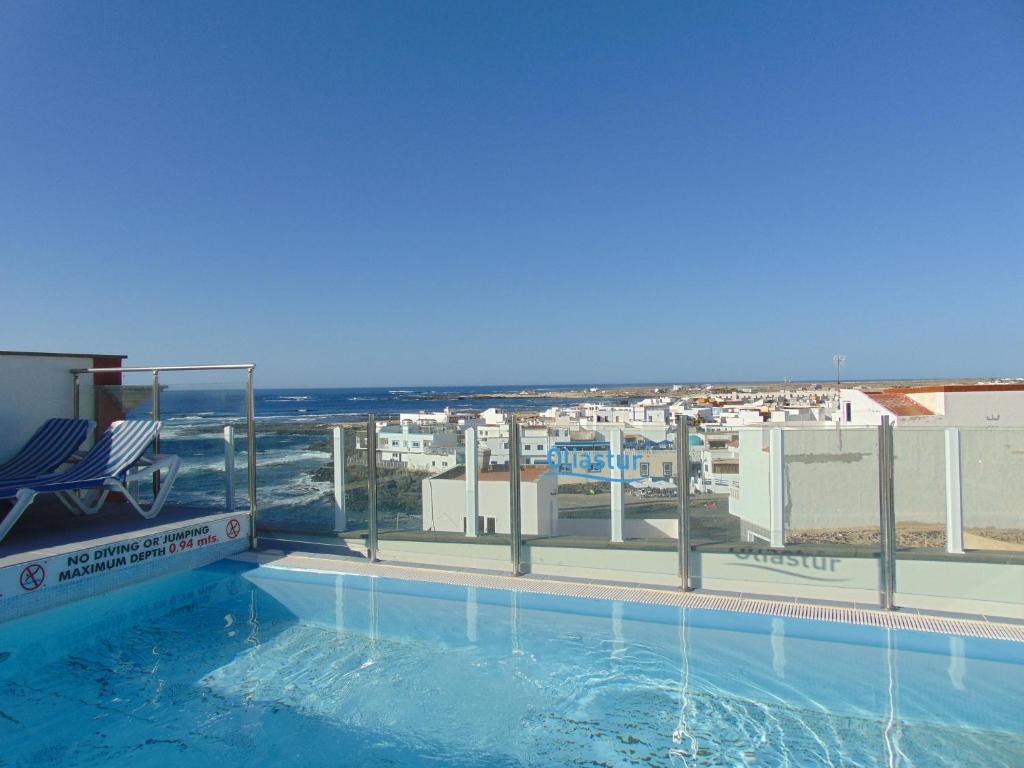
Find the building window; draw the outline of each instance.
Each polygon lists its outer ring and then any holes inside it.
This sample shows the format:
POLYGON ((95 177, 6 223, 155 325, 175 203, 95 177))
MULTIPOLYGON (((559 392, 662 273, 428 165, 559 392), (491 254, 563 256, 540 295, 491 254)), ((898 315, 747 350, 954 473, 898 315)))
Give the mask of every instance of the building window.
POLYGON ((666 477, 672 476, 673 472, 673 465, 669 462, 663 462, 663 468, 662 475, 666 477))
POLYGON ((421 447, 420 446, 420 442, 419 441, 416 441, 412 442, 412 447, 417 448, 421 447))
POLYGON ((639 462, 639 469, 641 476, 650 476, 650 462, 639 462))
POLYGON ((845 407, 845 421, 850 422, 852 419, 852 403, 848 401, 844 403, 845 407))

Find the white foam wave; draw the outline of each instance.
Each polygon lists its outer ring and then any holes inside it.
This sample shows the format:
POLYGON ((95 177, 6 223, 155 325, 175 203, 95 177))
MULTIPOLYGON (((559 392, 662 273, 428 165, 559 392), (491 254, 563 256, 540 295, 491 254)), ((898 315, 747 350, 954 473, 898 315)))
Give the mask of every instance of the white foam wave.
POLYGON ((301 507, 318 501, 331 492, 331 484, 327 482, 317 481, 305 474, 298 474, 279 482, 260 485, 259 497, 261 505, 265 507, 301 507))

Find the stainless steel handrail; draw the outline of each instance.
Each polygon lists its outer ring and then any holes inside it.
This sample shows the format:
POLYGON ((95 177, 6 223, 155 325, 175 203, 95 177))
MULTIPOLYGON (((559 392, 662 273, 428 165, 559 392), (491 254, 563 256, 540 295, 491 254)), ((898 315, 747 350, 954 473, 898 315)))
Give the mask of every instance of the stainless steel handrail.
MULTIPOLYGON (((257 549, 257 510, 256 473, 254 381, 253 376, 255 367, 255 363, 240 363, 236 364, 216 364, 149 366, 76 368, 70 369, 73 379, 74 415, 78 418, 80 406, 81 375, 103 373, 153 373, 152 395, 153 401, 152 407, 154 420, 158 420, 160 412, 160 394, 159 373, 164 372, 203 371, 218 370, 247 370, 246 392, 247 449, 248 469, 248 485, 250 524, 250 544, 253 549, 257 549)), ((154 491, 158 490, 159 479, 154 475, 154 491)), ((159 436, 154 441, 154 449, 159 450, 159 436)))
POLYGON ((129 373, 175 371, 227 370, 255 369, 255 363, 241 363, 237 364, 212 364, 168 366, 119 367, 107 368, 77 368, 71 369, 71 374, 92 373, 129 373))

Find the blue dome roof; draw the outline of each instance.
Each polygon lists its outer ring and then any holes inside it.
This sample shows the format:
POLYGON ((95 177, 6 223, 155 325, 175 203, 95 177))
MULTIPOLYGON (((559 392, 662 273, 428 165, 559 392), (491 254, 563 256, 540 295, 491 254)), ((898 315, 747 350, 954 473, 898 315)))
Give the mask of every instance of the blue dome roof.
POLYGON ((688 438, 688 442, 690 446, 700 446, 704 444, 703 440, 700 436, 691 434, 688 438))

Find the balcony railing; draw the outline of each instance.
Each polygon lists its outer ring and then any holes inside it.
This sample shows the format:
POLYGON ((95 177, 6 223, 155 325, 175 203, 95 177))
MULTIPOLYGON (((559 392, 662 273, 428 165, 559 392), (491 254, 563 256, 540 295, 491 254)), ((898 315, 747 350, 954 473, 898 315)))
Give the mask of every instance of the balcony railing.
MULTIPOLYGON (((553 432, 510 418, 496 438, 494 426, 442 430, 455 444, 391 450, 371 414, 345 416, 344 425, 257 418, 251 365, 84 369, 76 373, 150 374, 151 413, 159 418, 171 371, 246 370, 244 415, 198 431, 180 420, 172 438, 181 452, 200 439, 233 451, 232 429, 246 425, 247 490, 257 532, 266 539, 337 548, 343 554, 452 566, 654 584, 679 588, 774 595, 1024 617, 1024 429, 761 424, 728 431, 735 444, 726 449, 690 445, 691 424, 659 426, 656 449, 634 439, 638 426, 602 421, 591 430, 561 425, 562 438, 545 440, 553 432), (738 462, 736 474, 700 476, 701 468, 726 455, 738 462), (573 460, 550 463, 539 443, 568 449, 573 460), (600 465, 580 463, 583 455, 603 461, 600 465)), ((209 450, 195 457, 193 474, 178 481, 197 493, 216 485, 218 458, 209 450)), ((224 458, 225 504, 233 505, 233 458, 224 458)), ((697 431, 706 444, 715 427, 697 431)))

